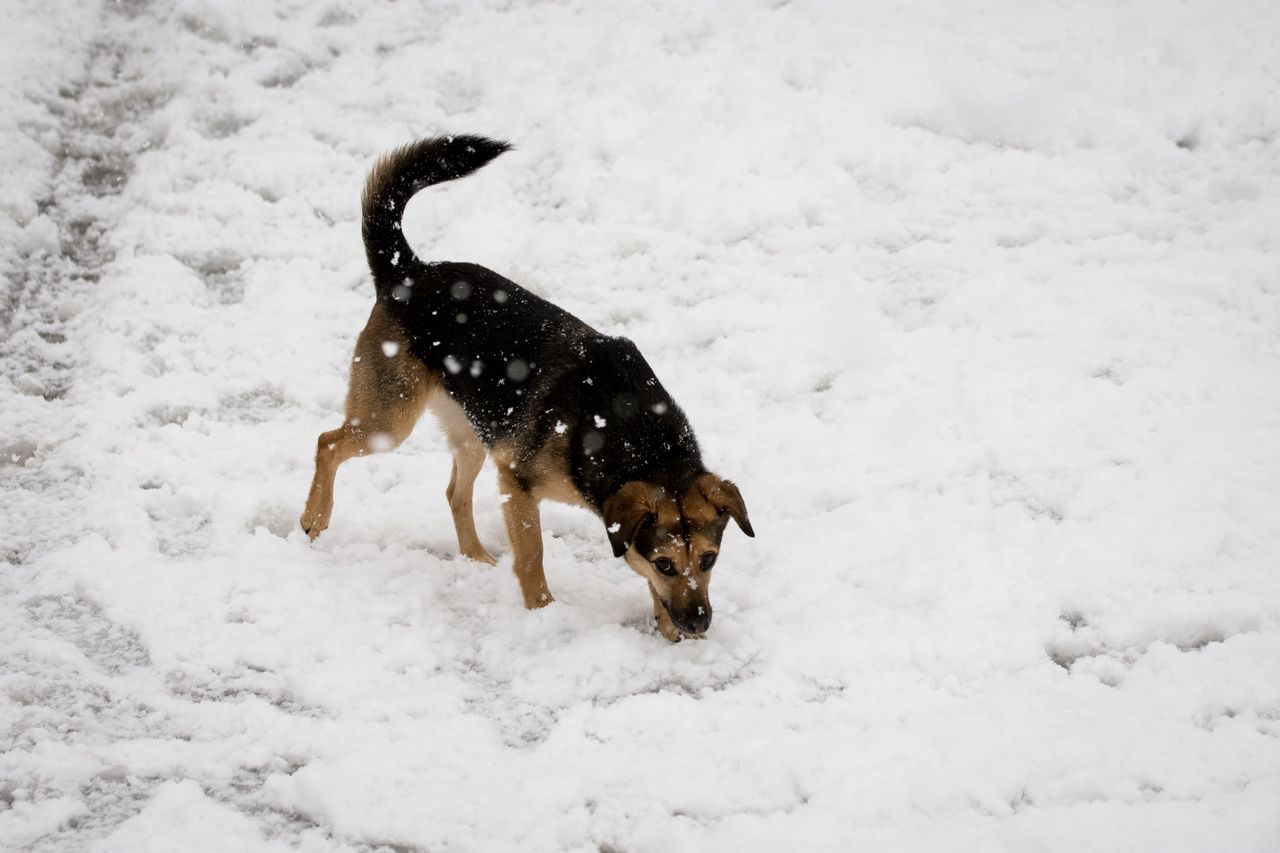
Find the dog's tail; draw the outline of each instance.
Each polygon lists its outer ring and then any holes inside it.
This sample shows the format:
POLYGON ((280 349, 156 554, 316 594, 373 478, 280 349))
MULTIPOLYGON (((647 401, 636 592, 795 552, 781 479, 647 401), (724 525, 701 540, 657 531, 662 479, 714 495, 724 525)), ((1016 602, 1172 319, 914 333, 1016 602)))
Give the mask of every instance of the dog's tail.
POLYGON ((429 137, 404 145, 380 157, 367 178, 362 196, 363 236, 368 262, 379 292, 398 283, 397 270, 415 257, 401 230, 401 220, 407 203, 414 194, 428 186, 466 176, 510 148, 508 143, 473 135, 429 137))

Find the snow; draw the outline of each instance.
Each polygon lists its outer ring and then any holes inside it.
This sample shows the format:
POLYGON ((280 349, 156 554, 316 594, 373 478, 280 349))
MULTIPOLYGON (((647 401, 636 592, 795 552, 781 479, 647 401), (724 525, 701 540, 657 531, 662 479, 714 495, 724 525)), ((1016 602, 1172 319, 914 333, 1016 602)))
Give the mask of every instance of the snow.
POLYGON ((1265 2, 1085 4, 963 3, 476 3, 470 4, 7 2, 0 39, 0 555, 0 850, 986 850, 1269 851, 1280 847, 1280 218, 1280 7, 1265 2), (424 134, 485 132, 517 146, 474 177, 418 196, 403 227, 423 258, 480 262, 552 299, 604 332, 633 338, 695 426, 709 465, 741 486, 758 538, 726 532, 708 638, 670 645, 655 631, 645 586, 611 555, 600 521, 573 507, 543 505, 550 606, 526 613, 512 572, 492 467, 476 485, 477 526, 498 567, 459 558, 444 493, 451 457, 430 419, 395 452, 351 461, 339 473, 333 525, 312 545, 298 527, 318 434, 338 425, 354 340, 373 301, 357 221, 362 178, 377 154, 424 134))

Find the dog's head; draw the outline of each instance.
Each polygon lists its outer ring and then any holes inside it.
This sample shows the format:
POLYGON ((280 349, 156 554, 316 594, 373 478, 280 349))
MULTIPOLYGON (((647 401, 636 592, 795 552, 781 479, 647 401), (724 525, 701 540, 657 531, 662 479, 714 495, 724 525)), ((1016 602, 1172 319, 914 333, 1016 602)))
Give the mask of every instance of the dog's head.
POLYGON ((735 484, 704 472, 682 486, 660 485, 642 481, 629 481, 605 501, 602 512, 614 555, 625 558, 631 568, 650 582, 675 626, 684 634, 703 634, 711 624, 712 610, 708 594, 712 571, 718 557, 722 535, 730 518, 749 536, 754 535, 742 497, 735 484))

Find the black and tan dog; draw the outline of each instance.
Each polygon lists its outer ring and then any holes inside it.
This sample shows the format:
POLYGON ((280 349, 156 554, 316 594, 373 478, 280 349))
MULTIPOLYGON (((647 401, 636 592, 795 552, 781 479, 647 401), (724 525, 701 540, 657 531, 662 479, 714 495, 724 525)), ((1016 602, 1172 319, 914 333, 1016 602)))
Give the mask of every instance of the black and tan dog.
POLYGON ((539 502, 546 498, 584 506, 603 518, 613 551, 649 582, 658 628, 669 640, 705 633, 713 617, 707 589, 728 518, 754 536, 738 487, 706 471, 691 426, 632 342, 600 334, 570 314, 488 269, 473 264, 420 261, 400 230, 402 214, 411 197, 426 186, 466 176, 510 147, 475 135, 424 139, 391 152, 379 160, 368 177, 362 198, 364 242, 378 297, 356 345, 343 426, 319 435, 315 476, 300 524, 313 539, 330 524, 336 468, 349 458, 395 447, 407 437, 424 409, 431 409, 441 422, 454 458, 447 493, 462 554, 477 561, 495 562, 477 538, 472 509, 473 483, 488 452, 495 459, 516 574, 528 609, 552 602, 544 574, 539 502))

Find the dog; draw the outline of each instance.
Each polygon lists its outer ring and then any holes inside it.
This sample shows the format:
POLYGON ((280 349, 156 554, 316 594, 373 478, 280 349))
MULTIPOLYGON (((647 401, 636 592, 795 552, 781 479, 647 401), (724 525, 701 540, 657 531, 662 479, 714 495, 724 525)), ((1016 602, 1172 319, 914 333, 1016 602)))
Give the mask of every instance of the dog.
POLYGON ((471 263, 425 262, 416 257, 400 227, 409 198, 428 186, 467 176, 512 147, 508 143, 471 135, 425 138, 391 151, 374 163, 362 195, 362 234, 377 300, 354 349, 343 425, 318 437, 314 478, 300 523, 312 540, 330 524, 336 469, 348 459, 398 447, 428 408, 440 420, 454 461, 446 493, 462 555, 488 564, 496 562, 477 537, 472 507, 474 482, 488 454, 495 462, 513 563, 526 609, 540 608, 553 601, 544 573, 539 503, 545 498, 584 507, 601 517, 613 553, 648 581, 657 628, 670 642, 705 634, 711 622, 710 579, 729 518, 748 536, 755 536, 739 487, 705 470, 691 425, 631 340, 603 335, 569 313, 490 270, 471 263))

